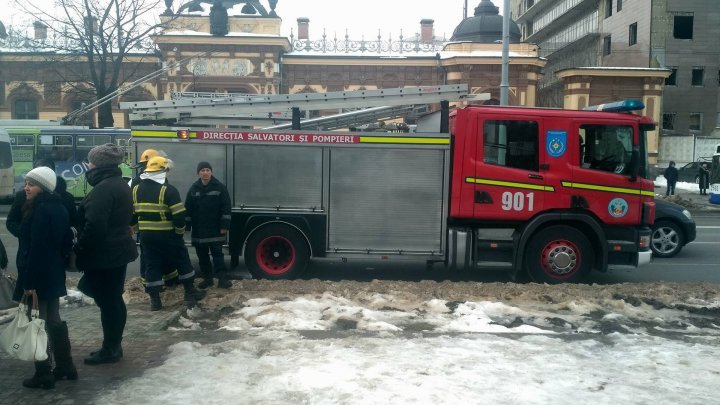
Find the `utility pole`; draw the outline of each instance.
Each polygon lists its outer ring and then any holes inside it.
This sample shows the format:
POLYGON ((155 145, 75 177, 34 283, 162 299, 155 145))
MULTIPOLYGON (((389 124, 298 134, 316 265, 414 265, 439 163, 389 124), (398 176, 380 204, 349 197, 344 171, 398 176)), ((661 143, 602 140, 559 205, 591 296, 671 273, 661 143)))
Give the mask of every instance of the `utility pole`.
POLYGON ((509 80, 509 43, 510 39, 509 36, 510 14, 510 0, 503 0, 503 18, 502 41, 502 64, 500 90, 500 105, 504 106, 508 106, 509 80))

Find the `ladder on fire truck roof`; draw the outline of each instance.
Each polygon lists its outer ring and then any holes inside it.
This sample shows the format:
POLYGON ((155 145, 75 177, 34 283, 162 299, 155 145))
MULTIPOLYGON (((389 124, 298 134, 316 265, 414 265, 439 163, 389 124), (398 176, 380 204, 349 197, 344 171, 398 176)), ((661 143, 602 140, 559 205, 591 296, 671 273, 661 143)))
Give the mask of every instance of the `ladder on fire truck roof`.
MULTIPOLYGON (((319 126, 317 121, 328 120, 338 120, 338 115, 349 114, 356 123, 364 114, 374 119, 396 117, 409 111, 395 106, 420 106, 447 101, 466 101, 482 99, 469 93, 467 84, 456 85, 424 86, 387 89, 274 95, 240 95, 233 97, 209 98, 204 97, 182 98, 171 100, 120 103, 121 109, 130 110, 129 118, 134 125, 149 123, 184 124, 214 124, 221 123, 235 125, 251 116, 259 118, 263 114, 268 114, 268 118, 292 110, 294 119, 299 110, 323 110, 357 108, 365 109, 311 120, 319 126), (374 109, 368 107, 379 107, 374 109)), ((341 122, 347 123, 349 119, 341 122)))

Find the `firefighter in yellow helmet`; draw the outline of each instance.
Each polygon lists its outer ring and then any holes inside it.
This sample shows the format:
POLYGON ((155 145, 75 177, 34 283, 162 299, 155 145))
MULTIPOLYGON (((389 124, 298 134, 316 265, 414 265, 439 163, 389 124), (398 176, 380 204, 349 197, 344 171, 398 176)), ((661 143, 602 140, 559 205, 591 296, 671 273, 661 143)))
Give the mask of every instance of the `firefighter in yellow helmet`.
POLYGON ((137 164, 134 168, 136 169, 136 176, 132 178, 129 184, 131 188, 140 183, 140 176, 145 170, 149 160, 154 157, 161 155, 157 150, 153 149, 145 149, 141 154, 137 164))
POLYGON ((165 267, 169 266, 177 270, 185 290, 184 299, 187 306, 192 307, 205 296, 205 292, 194 287, 193 280, 195 275, 183 237, 185 230, 185 208, 178 191, 174 186, 166 183, 166 177, 168 166, 168 158, 157 156, 149 159, 144 172, 140 176, 141 182, 132 188, 134 215, 133 225, 140 235, 141 255, 145 267, 146 291, 150 297, 152 311, 162 309, 160 294, 163 284, 162 274, 165 267))
MULTIPOLYGON (((157 156, 162 156, 158 150, 150 148, 143 151, 140 155, 138 163, 134 168, 137 170, 137 175, 128 183, 131 188, 140 183, 141 179, 140 176, 145 170, 149 160, 157 156)), ((166 266, 163 275, 163 280, 166 287, 174 287, 179 284, 178 273, 174 268, 170 268, 166 266)), ((143 284, 145 283, 146 279, 144 262, 140 259, 140 273, 143 284)))

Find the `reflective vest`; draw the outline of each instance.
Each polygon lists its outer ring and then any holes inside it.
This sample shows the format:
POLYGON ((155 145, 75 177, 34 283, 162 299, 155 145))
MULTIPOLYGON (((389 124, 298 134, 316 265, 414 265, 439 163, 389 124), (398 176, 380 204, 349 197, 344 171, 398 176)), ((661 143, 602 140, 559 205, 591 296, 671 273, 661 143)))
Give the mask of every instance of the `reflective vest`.
POLYGON ((138 231, 174 231, 181 236, 185 231, 185 208, 182 202, 178 191, 174 186, 167 184, 162 185, 152 180, 147 179, 142 181, 132 189, 133 204, 135 217, 134 225, 138 231))

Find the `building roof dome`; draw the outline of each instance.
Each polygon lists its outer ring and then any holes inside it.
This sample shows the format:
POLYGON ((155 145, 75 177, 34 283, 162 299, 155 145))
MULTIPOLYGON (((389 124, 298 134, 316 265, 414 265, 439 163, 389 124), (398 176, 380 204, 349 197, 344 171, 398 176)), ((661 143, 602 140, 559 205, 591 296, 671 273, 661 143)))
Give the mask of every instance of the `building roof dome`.
MULTIPOLYGON (((494 43, 502 40, 503 17, 499 13, 498 8, 493 4, 491 0, 482 0, 479 5, 475 8, 474 16, 464 19, 456 28, 451 38, 451 41, 466 41, 482 43, 494 43)), ((521 36, 520 31, 517 25, 514 21, 510 20, 509 38, 511 43, 519 43, 521 36)))

